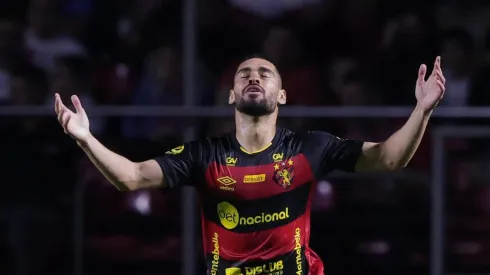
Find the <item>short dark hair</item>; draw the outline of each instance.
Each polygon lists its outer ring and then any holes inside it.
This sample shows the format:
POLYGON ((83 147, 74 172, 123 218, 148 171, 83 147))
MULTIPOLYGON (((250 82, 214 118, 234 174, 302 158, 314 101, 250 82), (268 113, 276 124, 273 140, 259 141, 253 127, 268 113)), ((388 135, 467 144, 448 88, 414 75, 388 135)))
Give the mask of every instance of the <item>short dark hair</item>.
POLYGON ((261 59, 269 62, 274 65, 275 70, 279 80, 279 85, 282 90, 282 78, 278 68, 277 67, 269 58, 264 55, 258 54, 251 54, 253 55, 248 55, 241 59, 241 60, 240 64, 251 59, 261 59))
POLYGON ((243 59, 242 57, 242 62, 244 62, 251 59, 261 59, 269 62, 273 64, 274 64, 267 56, 260 54, 252 54, 250 55, 246 55, 243 59))

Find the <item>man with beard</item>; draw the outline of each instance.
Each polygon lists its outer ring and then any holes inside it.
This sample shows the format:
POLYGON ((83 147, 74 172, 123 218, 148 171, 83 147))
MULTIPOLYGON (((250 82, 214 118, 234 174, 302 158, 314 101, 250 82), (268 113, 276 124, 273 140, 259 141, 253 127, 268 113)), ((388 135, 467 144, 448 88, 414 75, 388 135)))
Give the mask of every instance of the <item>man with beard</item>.
POLYGON ((89 120, 77 96, 72 97, 75 113, 68 109, 56 94, 55 108, 58 118, 66 133, 76 140, 78 144, 107 179, 120 190, 163 187, 175 188, 185 184, 197 188, 201 198, 203 240, 208 274, 238 275, 247 274, 319 275, 324 273, 322 261, 309 247, 311 201, 317 180, 323 178, 333 170, 354 171, 388 171, 406 166, 414 154, 420 142, 432 111, 444 94, 444 79, 440 64, 440 57, 436 57, 431 76, 426 80, 426 65, 420 66, 415 92, 418 103, 405 125, 384 142, 378 143, 342 139, 328 133, 315 131, 294 132, 276 127, 279 105, 286 104, 286 92, 282 89, 280 74, 272 63, 262 58, 247 59, 239 66, 234 79, 234 89, 230 91, 229 103, 235 105, 236 131, 219 137, 186 143, 167 152, 163 156, 143 162, 135 163, 105 148, 89 131, 89 120))

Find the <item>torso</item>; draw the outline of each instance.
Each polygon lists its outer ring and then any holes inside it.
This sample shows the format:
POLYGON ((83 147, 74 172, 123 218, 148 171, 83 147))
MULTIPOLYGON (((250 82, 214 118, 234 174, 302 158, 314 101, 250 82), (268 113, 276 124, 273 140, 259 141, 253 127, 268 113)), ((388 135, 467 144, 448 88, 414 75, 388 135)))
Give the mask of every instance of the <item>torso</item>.
POLYGON ((305 251, 309 248, 311 195, 315 182, 314 175, 307 158, 302 152, 301 139, 297 139, 294 134, 285 130, 280 130, 270 147, 261 152, 250 154, 243 152, 232 136, 223 139, 216 143, 216 148, 205 174, 206 182, 201 191, 203 235, 208 273, 232 275, 247 274, 286 274, 308 274, 309 266, 305 251))
POLYGON ((218 138, 211 138, 182 145, 167 152, 165 156, 156 159, 164 173, 166 186, 173 188, 183 185, 193 186, 199 191, 202 210, 202 226, 204 249, 208 275, 254 275, 258 274, 279 275, 323 275, 323 265, 318 256, 309 248, 310 226, 310 213, 312 196, 317 180, 324 177, 333 170, 353 171, 362 149, 362 142, 342 139, 325 132, 313 132, 297 133, 283 129, 278 129, 270 146, 259 152, 251 154, 242 150, 234 132, 218 138))

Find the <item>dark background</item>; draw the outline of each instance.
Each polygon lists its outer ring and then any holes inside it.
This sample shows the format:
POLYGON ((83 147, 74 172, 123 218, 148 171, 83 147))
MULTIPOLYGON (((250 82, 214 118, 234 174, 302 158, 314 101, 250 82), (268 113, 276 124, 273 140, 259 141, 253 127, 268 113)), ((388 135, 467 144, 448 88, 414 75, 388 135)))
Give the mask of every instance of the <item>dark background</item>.
MULTIPOLYGON (((426 63, 431 68, 436 55, 441 55, 447 90, 441 107, 472 107, 490 105, 490 6, 487 1, 471 0, 452 1, 416 0, 289 0, 197 0, 195 87, 192 102, 185 102, 184 85, 189 72, 182 64, 184 52, 183 1, 173 0, 5 0, 0 2, 0 275, 68 274, 180 275, 182 262, 182 198, 180 190, 159 190, 118 193, 93 167, 72 140, 64 135, 53 115, 33 115, 34 105, 52 108, 55 91, 68 103, 70 94, 78 94, 87 110, 104 105, 133 106, 175 106, 186 104, 209 106, 225 106, 236 67, 245 56, 259 52, 270 58, 280 69, 290 106, 346 106, 369 107, 384 105, 414 107, 414 85, 419 64, 426 63), (78 250, 83 257, 83 272, 73 273, 75 262, 78 250)), ((485 118, 434 118, 417 156, 402 174, 370 176, 334 176, 320 183, 315 197, 311 244, 324 260, 328 274, 429 274, 430 191, 432 171, 431 130, 436 126, 488 125, 485 118)), ((447 272, 490 272, 490 221, 489 154, 485 139, 451 138, 444 143, 445 187, 444 259, 447 272)), ((142 160, 159 155, 182 142, 186 130, 192 128, 196 137, 219 134, 233 128, 233 120, 226 118, 198 118, 106 116, 91 116, 91 131, 110 148, 134 160, 142 160)), ((279 124, 286 127, 327 130, 339 136, 381 141, 403 124, 405 118, 392 118, 389 112, 380 118, 306 118, 282 119, 279 124)), ((204 274, 202 260, 185 265, 197 265, 204 274)), ((196 240, 195 249, 201 257, 200 243, 196 240)))

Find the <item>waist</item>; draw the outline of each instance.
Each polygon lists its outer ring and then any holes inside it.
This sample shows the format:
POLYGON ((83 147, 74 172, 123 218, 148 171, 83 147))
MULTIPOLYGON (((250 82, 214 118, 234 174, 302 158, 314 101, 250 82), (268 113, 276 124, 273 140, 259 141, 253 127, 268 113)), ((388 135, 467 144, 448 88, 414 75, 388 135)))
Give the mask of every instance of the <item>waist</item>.
POLYGON ((300 246, 291 251, 267 260, 254 259, 253 256, 248 256, 251 258, 240 261, 231 261, 224 258, 217 254, 213 253, 206 255, 207 273, 209 275, 280 275, 308 275, 308 265, 305 253, 305 247, 300 246))
POLYGON ((277 228, 255 232, 245 233, 238 233, 229 231, 213 223, 207 223, 203 228, 204 238, 203 242, 204 246, 205 254, 215 253, 222 257, 231 261, 242 261, 250 259, 255 260, 268 260, 280 255, 286 254, 300 247, 307 246, 309 237, 309 227, 305 226, 305 222, 298 221, 277 228))

